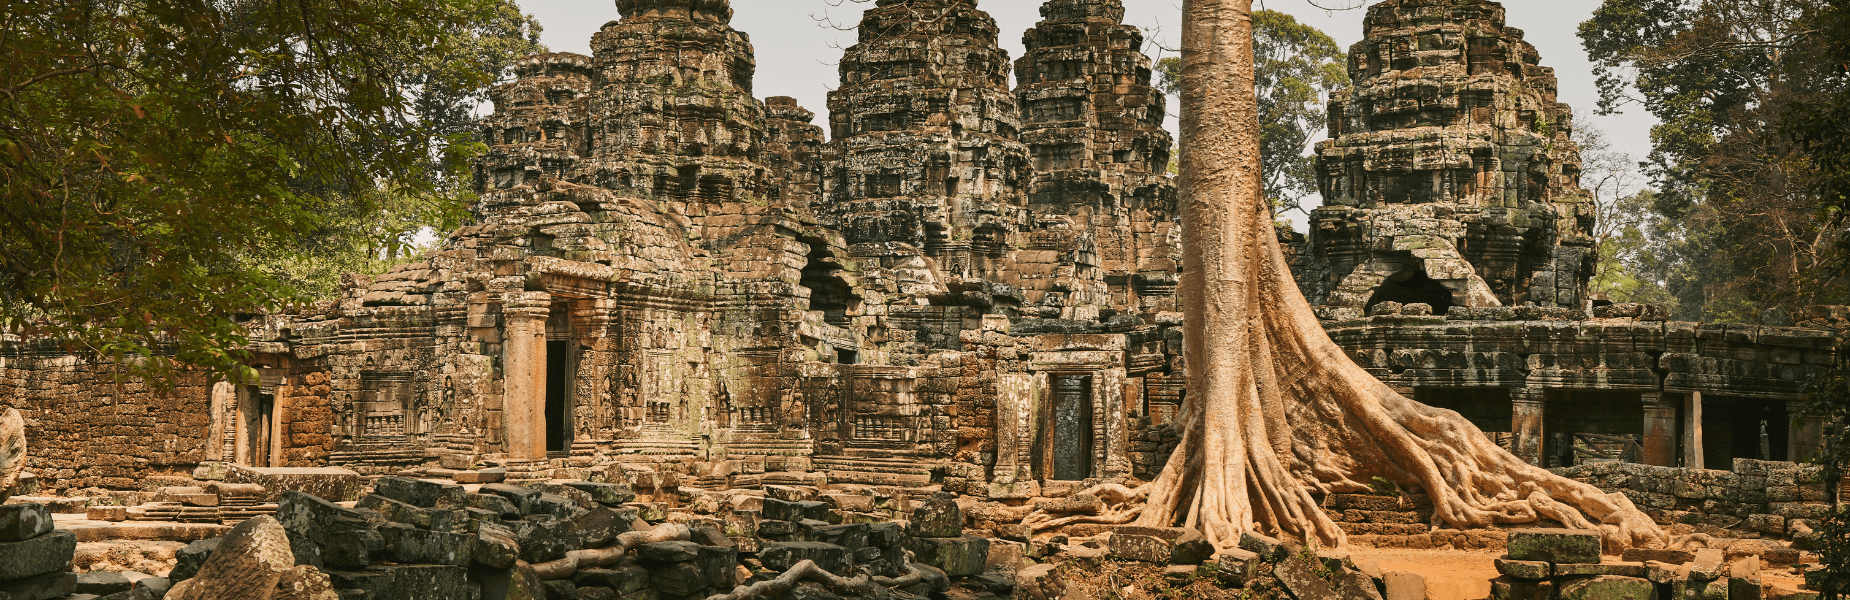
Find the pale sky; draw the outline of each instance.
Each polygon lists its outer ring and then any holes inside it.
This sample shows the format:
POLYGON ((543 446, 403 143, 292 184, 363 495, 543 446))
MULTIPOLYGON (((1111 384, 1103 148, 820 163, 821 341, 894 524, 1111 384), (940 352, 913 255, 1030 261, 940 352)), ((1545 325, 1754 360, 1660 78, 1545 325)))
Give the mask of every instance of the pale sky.
MULTIPOLYGON (((866 5, 847 0, 732 0, 735 11, 733 26, 749 35, 756 49, 758 66, 754 92, 758 97, 791 96, 818 115, 816 123, 827 129, 826 94, 840 83, 836 63, 844 48, 854 43, 855 33, 826 28, 816 20, 825 17, 847 28, 855 24, 866 5)), ((1576 34, 1577 24, 1588 19, 1601 0, 1507 0, 1508 25, 1525 30, 1526 38, 1539 49, 1543 66, 1554 67, 1560 80, 1561 99, 1575 108, 1576 122, 1604 130, 1617 148, 1640 160, 1650 151, 1649 132, 1655 118, 1635 108, 1627 115, 1601 117, 1593 114, 1598 96, 1590 65, 1576 34)), ((589 38, 606 23, 620 17, 611 0, 517 0, 524 10, 536 16, 544 27, 543 42, 553 50, 590 54, 589 38)), ((1326 32, 1345 49, 1361 39, 1364 10, 1324 11, 1307 0, 1258 0, 1256 7, 1283 11, 1326 32)), ((1143 27, 1150 42, 1144 52, 1156 57, 1165 54, 1161 47, 1176 48, 1179 36, 1180 0, 1126 0, 1127 23, 1143 27)), ((1040 20, 1040 0, 981 0, 978 6, 996 18, 1002 32, 1000 41, 1013 60, 1023 55, 1022 34, 1040 20)), ((1354 4, 1358 0, 1320 0, 1323 5, 1354 4)))

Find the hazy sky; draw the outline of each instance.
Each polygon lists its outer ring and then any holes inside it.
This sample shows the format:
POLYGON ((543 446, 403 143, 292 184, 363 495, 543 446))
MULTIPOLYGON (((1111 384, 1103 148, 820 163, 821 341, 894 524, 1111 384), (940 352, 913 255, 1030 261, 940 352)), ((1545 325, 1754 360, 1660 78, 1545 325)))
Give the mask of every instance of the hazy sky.
MULTIPOLYGON (((826 128, 826 94, 840 83, 836 64, 844 48, 853 44, 855 33, 828 28, 817 22, 825 17, 846 28, 855 24, 866 5, 849 0, 732 0, 736 15, 732 25, 750 36, 757 52, 756 96, 791 96, 818 115, 816 122, 826 128)), ((1541 54, 1543 66, 1553 67, 1560 78, 1561 99, 1575 108, 1577 122, 1602 128, 1617 148, 1640 160, 1649 150, 1649 131, 1655 120, 1643 111, 1605 118, 1593 114, 1597 95, 1589 63, 1576 34, 1577 25, 1588 18, 1602 0, 1508 0, 1508 25, 1522 29, 1541 54)), ((611 0, 517 0, 524 9, 537 17, 544 27, 543 40, 552 50, 589 54, 589 38, 606 23, 620 17, 611 0)), ((1364 10, 1324 11, 1305 0, 1259 0, 1257 7, 1283 11, 1326 32, 1345 48, 1361 39, 1364 10)), ((1128 13, 1125 22, 1143 27, 1150 43, 1144 51, 1154 56, 1164 53, 1160 47, 1177 47, 1181 0, 1125 0, 1128 13)), ((1039 20, 1040 0, 981 0, 979 6, 998 20, 1003 47, 1016 59, 1023 53, 1022 34, 1039 20)), ((1323 5, 1354 3, 1358 0, 1321 0, 1323 5)))

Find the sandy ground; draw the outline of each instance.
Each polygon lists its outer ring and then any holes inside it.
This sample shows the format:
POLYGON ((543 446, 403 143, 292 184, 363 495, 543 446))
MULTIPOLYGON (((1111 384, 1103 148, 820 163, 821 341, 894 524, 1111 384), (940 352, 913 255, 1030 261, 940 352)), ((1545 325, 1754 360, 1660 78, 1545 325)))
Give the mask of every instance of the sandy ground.
POLYGON ((1358 565, 1373 562, 1384 572, 1408 572, 1420 575, 1426 579, 1428 600, 1484 600, 1490 596, 1490 580, 1499 576, 1493 561, 1503 553, 1439 550, 1352 548, 1351 558, 1358 565))

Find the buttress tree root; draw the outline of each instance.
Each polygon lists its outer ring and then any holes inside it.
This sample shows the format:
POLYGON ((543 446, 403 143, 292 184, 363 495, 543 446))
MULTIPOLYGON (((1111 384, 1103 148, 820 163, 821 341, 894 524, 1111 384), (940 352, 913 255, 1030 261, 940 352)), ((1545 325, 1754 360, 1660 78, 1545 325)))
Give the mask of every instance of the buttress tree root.
POLYGON ((1035 514, 1029 519, 1044 529, 1057 523, 1131 521, 1143 526, 1179 526, 1200 529, 1217 548, 1235 548, 1242 533, 1251 531, 1340 547, 1347 537, 1318 505, 1323 494, 1365 491, 1376 477, 1431 495, 1435 522, 1462 529, 1553 520, 1572 528, 1600 530, 1609 548, 1664 546, 1667 536, 1625 497, 1555 475, 1509 454, 1456 412, 1428 407, 1401 396, 1354 363, 1325 333, 1294 281, 1276 237, 1271 211, 1260 194, 1259 132, 1253 70, 1251 0, 1186 0, 1184 4, 1182 119, 1180 170, 1184 233, 1183 295, 1187 327, 1184 350, 1189 398, 1179 422, 1182 439, 1158 479, 1139 491, 1103 490, 1121 500, 1100 514, 1063 517, 1035 514))

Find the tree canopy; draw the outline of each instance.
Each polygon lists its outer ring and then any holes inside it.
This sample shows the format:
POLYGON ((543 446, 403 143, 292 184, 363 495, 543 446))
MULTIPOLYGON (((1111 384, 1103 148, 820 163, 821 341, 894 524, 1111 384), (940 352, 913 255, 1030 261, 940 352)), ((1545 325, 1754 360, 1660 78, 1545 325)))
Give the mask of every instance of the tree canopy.
POLYGON ((233 372, 245 340, 239 317, 304 303, 305 266, 286 259, 322 245, 333 255, 357 224, 380 220, 395 203, 418 198, 436 208, 414 219, 428 222, 455 215, 455 182, 480 145, 464 129, 475 101, 514 57, 537 49, 537 27, 508 0, 50 0, 8 3, 0 21, 0 243, 0 319, 10 331, 135 364, 148 374, 163 374, 182 364, 233 372))
POLYGON ((1843 50, 1843 35, 1832 36, 1830 19, 1842 12, 1834 0, 1607 0, 1579 30, 1600 82, 1600 111, 1611 114, 1630 104, 1642 107, 1662 121, 1652 131, 1653 152, 1642 165, 1653 186, 1647 219, 1639 224, 1659 265, 1631 265, 1658 271, 1651 282, 1674 301, 1674 317, 1691 320, 1752 321, 1769 308, 1850 302, 1850 282, 1844 278, 1845 243, 1843 212, 1844 178, 1842 119, 1833 120, 1831 98, 1843 98, 1843 59, 1831 60, 1830 49, 1843 50))

